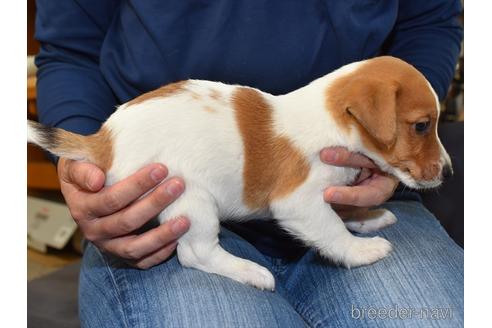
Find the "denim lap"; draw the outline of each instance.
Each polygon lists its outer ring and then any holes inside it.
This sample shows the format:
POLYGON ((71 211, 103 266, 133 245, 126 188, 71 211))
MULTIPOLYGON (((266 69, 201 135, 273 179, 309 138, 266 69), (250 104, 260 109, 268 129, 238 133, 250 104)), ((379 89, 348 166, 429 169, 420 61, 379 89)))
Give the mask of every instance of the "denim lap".
POLYGON ((372 265, 350 269, 346 269, 329 265, 313 251, 309 251, 294 265, 287 265, 287 269, 279 279, 288 291, 286 297, 311 327, 463 327, 463 250, 451 240, 437 220, 418 202, 398 202, 386 203, 385 207, 389 209, 397 216, 398 220, 396 224, 381 231, 363 236, 381 236, 391 241, 395 249, 388 257, 372 265))
POLYGON ((80 315, 83 327, 333 327, 459 327, 463 325, 463 250, 452 241, 438 222, 419 202, 397 201, 384 205, 397 216, 398 222, 393 226, 366 236, 377 235, 387 238, 394 245, 394 251, 386 258, 372 265, 348 270, 334 266, 319 258, 315 251, 310 251, 297 261, 287 261, 270 258, 257 251, 255 247, 232 232, 222 228, 220 239, 222 247, 235 255, 252 260, 268 268, 276 278, 276 292, 261 291, 220 276, 182 267, 175 257, 149 270, 141 270, 130 268, 117 259, 102 254, 90 243, 85 250, 79 289, 80 315))
MULTIPOLYGON (((95 246, 89 244, 85 252, 80 281, 80 315, 83 327, 239 327, 306 327, 303 320, 280 294, 256 289, 217 275, 182 267, 175 256, 164 263, 147 270, 141 270, 130 268, 117 259, 100 253, 95 246), (92 313, 97 306, 96 314, 92 313)), ((245 257, 267 266, 264 256, 251 245, 233 233, 224 229, 221 233, 221 245, 235 255, 245 257)))

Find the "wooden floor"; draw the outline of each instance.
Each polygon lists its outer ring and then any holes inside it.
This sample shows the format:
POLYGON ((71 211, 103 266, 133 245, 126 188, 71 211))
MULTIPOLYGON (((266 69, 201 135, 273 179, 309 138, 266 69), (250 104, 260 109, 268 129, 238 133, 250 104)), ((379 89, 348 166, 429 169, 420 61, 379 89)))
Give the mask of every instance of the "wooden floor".
MULTIPOLYGON (((48 248, 48 253, 43 253, 27 247, 27 280, 29 281, 43 276, 75 262, 80 261, 81 257, 81 250, 79 246, 81 241, 81 236, 78 230, 63 250, 59 250, 52 248, 48 248)), ((53 201, 63 201, 63 197, 59 191, 53 190, 43 190, 43 191, 28 189, 27 193, 29 196, 38 197, 53 201)))
POLYGON ((69 247, 66 249, 60 251, 51 249, 46 254, 27 248, 27 280, 30 281, 48 274, 57 270, 63 267, 81 260, 81 255, 69 247))

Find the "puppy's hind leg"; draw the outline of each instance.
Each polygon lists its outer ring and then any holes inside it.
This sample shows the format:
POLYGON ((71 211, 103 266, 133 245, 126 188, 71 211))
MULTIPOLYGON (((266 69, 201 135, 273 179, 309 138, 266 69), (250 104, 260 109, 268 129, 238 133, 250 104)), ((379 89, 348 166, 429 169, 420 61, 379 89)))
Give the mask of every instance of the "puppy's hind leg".
POLYGON ((172 209, 172 213, 165 213, 167 217, 171 217, 181 215, 186 215, 189 219, 191 223, 189 231, 179 239, 177 250, 178 259, 183 266, 194 268, 207 272, 221 275, 230 278, 239 282, 251 285, 260 289, 274 290, 275 282, 274 278, 270 272, 265 268, 251 261, 237 257, 229 253, 220 246, 218 236, 220 228, 217 208, 213 196, 203 190, 193 187, 188 184, 186 192, 177 200, 172 209))
POLYGON ((347 228, 352 231, 360 233, 367 233, 379 230, 395 223, 397 220, 394 214, 386 209, 380 208, 370 210, 363 214, 363 216, 348 220, 345 220, 344 222, 347 228))

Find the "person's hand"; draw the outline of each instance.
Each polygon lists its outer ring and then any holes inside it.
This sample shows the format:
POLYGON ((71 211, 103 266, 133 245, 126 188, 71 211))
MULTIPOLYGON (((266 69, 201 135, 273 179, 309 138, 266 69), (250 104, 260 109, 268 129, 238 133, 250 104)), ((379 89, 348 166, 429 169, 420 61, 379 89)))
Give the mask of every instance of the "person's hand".
POLYGON ((324 192, 324 200, 332 205, 333 207, 342 218, 356 217, 358 213, 365 212, 371 207, 380 205, 392 196, 398 184, 397 179, 380 171, 374 163, 368 158, 360 154, 350 152, 346 149, 342 147, 332 147, 323 149, 320 154, 320 157, 323 162, 330 165, 362 168, 361 174, 356 182, 351 186, 334 186, 327 188, 324 192))
POLYGON ((183 217, 173 219, 155 228, 140 234, 133 232, 162 211, 184 191, 184 182, 177 178, 170 179, 151 191, 155 187, 165 179, 168 173, 167 168, 161 164, 151 164, 143 168, 127 178, 109 187, 104 187, 105 177, 103 171, 93 164, 61 158, 58 163, 58 174, 62 192, 72 215, 86 239, 92 242, 101 250, 119 256, 135 267, 145 269, 160 263, 169 257, 173 252, 177 244, 176 240, 189 229, 189 220, 183 217))

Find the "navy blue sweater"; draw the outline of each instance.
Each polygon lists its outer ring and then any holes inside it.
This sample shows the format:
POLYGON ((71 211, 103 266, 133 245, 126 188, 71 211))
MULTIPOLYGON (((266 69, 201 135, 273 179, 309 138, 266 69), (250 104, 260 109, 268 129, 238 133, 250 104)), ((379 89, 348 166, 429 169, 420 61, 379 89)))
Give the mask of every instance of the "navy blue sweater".
POLYGON ((347 63, 384 54, 396 56, 412 64, 425 75, 441 98, 445 97, 459 53, 462 30, 456 18, 461 9, 460 0, 217 0, 157 0, 135 1, 97 0, 37 0, 36 37, 41 43, 41 49, 36 61, 38 68, 38 109, 41 122, 83 134, 94 133, 117 106, 142 93, 174 81, 191 78, 212 80, 251 86, 273 94, 282 94, 297 89, 347 63))

